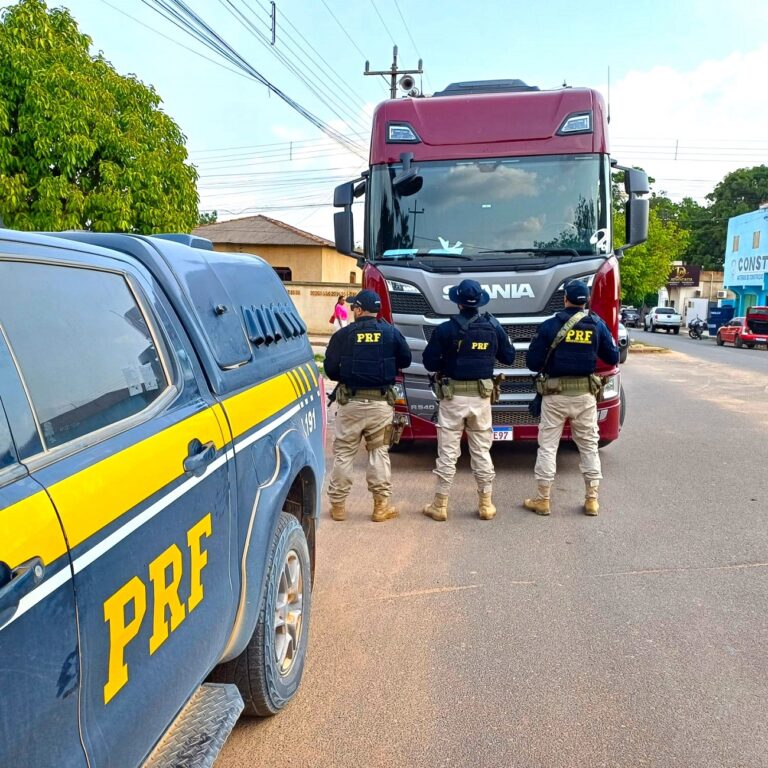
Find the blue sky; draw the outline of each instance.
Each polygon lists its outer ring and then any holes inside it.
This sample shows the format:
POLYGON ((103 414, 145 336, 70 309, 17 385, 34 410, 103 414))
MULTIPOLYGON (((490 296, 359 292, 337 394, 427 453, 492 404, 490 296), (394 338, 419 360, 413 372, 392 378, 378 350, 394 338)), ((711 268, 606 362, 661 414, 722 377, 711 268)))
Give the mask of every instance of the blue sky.
MULTIPOLYGON (((647 0, 643 3, 482 1, 471 3, 454 0, 278 0, 278 39, 276 47, 324 92, 324 104, 231 12, 236 8, 266 36, 268 0, 187 0, 188 4, 261 73, 300 104, 364 147, 372 107, 389 93, 382 79, 362 76, 366 57, 374 69, 386 69, 391 63, 393 41, 399 45, 401 67, 415 67, 420 56, 424 63, 423 91, 429 93, 453 81, 516 77, 545 88, 568 85, 596 87, 605 93, 610 66, 613 156, 623 163, 640 165, 658 180, 656 188, 676 199, 689 195, 700 199, 731 169, 768 162, 768 108, 757 75, 768 70, 768 4, 647 0)), ((222 68, 161 37, 148 26, 224 65, 221 59, 184 34, 141 0, 67 0, 53 4, 68 6, 82 29, 121 73, 133 73, 157 89, 167 110, 187 136, 191 158, 200 170, 201 209, 217 209, 221 219, 263 212, 326 237, 332 232, 330 201, 334 185, 365 167, 365 161, 339 147, 260 84, 222 68)))

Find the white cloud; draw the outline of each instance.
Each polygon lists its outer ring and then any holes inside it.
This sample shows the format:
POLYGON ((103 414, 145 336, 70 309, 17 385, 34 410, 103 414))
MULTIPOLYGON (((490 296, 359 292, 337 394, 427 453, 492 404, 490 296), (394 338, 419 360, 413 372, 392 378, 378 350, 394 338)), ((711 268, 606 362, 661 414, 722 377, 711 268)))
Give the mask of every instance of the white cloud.
POLYGON ((731 54, 726 59, 706 61, 687 71, 681 71, 666 67, 655 67, 645 71, 632 71, 611 89, 611 127, 612 155, 622 163, 644 167, 656 180, 656 191, 665 191, 674 199, 690 196, 701 200, 725 174, 737 168, 768 163, 768 138, 764 138, 768 121, 768 101, 764 98, 760 84, 762 73, 768 71, 768 44, 756 50, 731 54))

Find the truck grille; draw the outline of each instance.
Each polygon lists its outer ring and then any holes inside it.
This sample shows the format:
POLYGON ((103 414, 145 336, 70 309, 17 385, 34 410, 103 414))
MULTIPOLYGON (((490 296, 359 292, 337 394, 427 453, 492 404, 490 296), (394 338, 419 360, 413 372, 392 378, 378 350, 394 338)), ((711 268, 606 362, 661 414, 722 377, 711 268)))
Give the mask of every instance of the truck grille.
MULTIPOLYGON (((516 325, 502 325, 512 343, 526 343, 531 341, 534 337, 538 329, 538 324, 520 324, 516 325)), ((423 328, 424 334, 427 341, 432 337, 434 330, 437 326, 428 325, 423 328)))
POLYGON ((393 313, 423 315, 436 317, 426 299, 422 294, 391 292, 390 295, 391 308, 393 313))
POLYGON ((501 386, 501 390, 502 394, 532 394, 534 389, 533 385, 533 381, 531 377, 527 376, 522 377, 518 376, 511 376, 502 381, 501 386))
POLYGON ((508 409, 500 409, 494 408, 492 415, 493 424, 498 426, 509 425, 533 425, 539 423, 539 418, 531 416, 527 410, 521 411, 515 411, 508 409))
POLYGON ((526 351, 516 351, 514 362, 510 365, 503 364, 499 363, 496 364, 496 367, 506 370, 509 369, 527 368, 526 363, 526 351))
MULTIPOLYGON (((441 318, 448 319, 452 314, 437 314, 432 308, 424 295, 420 293, 405 293, 393 291, 389 293, 392 313, 419 315, 432 318, 441 318)), ((535 316, 548 316, 564 309, 563 299, 564 293, 562 289, 553 293, 547 304, 541 312, 527 314, 535 316)), ((517 328, 535 328, 535 326, 517 326, 517 328)))

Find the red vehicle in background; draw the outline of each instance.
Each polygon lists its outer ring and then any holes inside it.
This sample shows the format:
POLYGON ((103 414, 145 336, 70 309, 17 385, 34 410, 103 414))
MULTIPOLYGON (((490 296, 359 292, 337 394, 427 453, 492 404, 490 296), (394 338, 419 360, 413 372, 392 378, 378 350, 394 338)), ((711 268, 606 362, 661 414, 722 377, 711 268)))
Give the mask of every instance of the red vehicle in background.
POLYGON ((754 306, 748 309, 745 316, 733 318, 728 324, 718 329, 716 336, 716 343, 721 346, 727 343, 733 343, 736 347, 741 348, 745 346, 751 349, 757 344, 768 345, 768 306, 754 306))
MULTIPOLYGON (((516 80, 455 83, 430 97, 411 97, 385 101, 377 107, 373 119, 369 168, 360 178, 337 187, 334 196, 336 244, 338 250, 354 257, 352 203, 365 193, 364 255, 360 259, 364 285, 382 296, 382 316, 400 328, 413 351, 414 363, 405 373, 399 408, 409 419, 402 440, 436 439, 437 404, 420 356, 436 326, 457 311, 448 298, 449 289, 466 277, 479 281, 492 297, 486 309, 499 319, 518 352, 514 365, 496 369, 506 375, 499 404, 493 406, 494 436, 497 440, 536 439, 539 421, 527 412, 534 393, 531 371, 525 366, 525 352, 540 323, 563 308, 563 284, 576 277, 590 282, 592 293, 591 309, 602 317, 617 339, 620 307, 619 257, 624 249, 646 241, 648 224, 648 176, 641 170, 618 167, 610 158, 607 133, 608 121, 604 101, 598 92, 580 87, 543 91, 516 80), (611 216, 611 169, 623 170, 626 193, 626 244, 614 249, 611 216)), ((618 365, 598 370, 609 379, 599 410, 600 435, 604 444, 618 437, 625 409, 618 365)))

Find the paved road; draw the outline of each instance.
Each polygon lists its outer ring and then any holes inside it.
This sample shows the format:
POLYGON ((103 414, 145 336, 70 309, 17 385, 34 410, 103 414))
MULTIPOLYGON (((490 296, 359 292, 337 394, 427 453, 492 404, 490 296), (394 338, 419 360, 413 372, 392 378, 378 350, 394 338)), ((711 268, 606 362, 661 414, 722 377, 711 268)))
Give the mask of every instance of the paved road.
POLYGON ((768 352, 765 346, 761 346, 751 349, 744 348, 738 349, 731 345, 717 346, 714 337, 708 337, 697 340, 691 339, 686 329, 682 329, 679 335, 662 332, 651 333, 640 329, 628 329, 630 340, 671 349, 709 362, 723 364, 745 370, 768 374, 768 352))
MULTIPOLYGON (((669 344, 689 342, 696 354, 632 355, 623 369, 629 411, 621 439, 603 451, 602 515, 591 520, 578 512, 582 491, 576 451, 561 449, 551 518, 539 518, 517 506, 531 487, 535 448, 520 444, 496 449, 498 517, 487 524, 473 516, 474 495, 465 461, 446 524, 434 523, 417 513, 430 491, 433 454, 429 447, 393 456, 402 518, 379 526, 368 522, 369 502, 358 482, 350 521, 321 525, 310 655, 300 694, 278 718, 238 725, 216 766, 366 766, 548 767, 760 768, 768 765, 768 398, 765 373, 702 360, 704 344, 670 336, 669 344)), ((768 360, 765 351, 712 349, 715 353, 768 360)))

